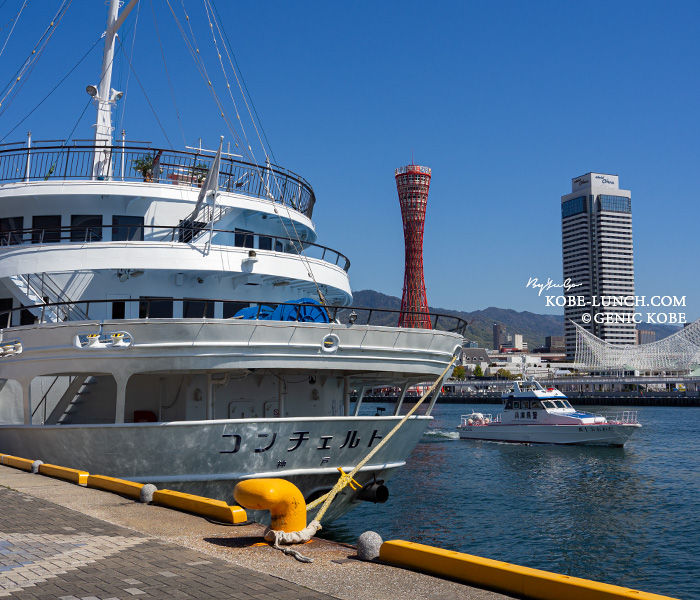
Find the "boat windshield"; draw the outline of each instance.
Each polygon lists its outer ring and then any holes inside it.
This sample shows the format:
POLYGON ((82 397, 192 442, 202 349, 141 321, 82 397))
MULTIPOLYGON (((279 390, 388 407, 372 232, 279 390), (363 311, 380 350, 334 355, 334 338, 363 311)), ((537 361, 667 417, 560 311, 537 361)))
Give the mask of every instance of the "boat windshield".
POLYGON ((553 400, 552 402, 554 403, 556 408, 567 408, 567 407, 564 401, 558 400, 553 400))

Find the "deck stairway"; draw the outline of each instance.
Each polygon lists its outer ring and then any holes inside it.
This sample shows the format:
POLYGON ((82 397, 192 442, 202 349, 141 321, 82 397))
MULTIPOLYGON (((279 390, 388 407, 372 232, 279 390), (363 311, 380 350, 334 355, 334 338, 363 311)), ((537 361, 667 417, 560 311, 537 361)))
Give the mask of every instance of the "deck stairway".
POLYGON ((87 320, 87 316, 84 311, 75 305, 47 307, 41 307, 45 304, 73 301, 61 292, 59 286, 46 272, 39 274, 22 274, 12 275, 8 278, 15 284, 19 301, 29 303, 27 309, 37 317, 43 316, 44 322, 56 322, 74 320, 87 320))
POLYGON ((97 382, 93 376, 56 376, 46 390, 41 399, 37 404, 32 413, 32 421, 35 422, 35 415, 39 414, 42 425, 70 424, 70 416, 76 407, 84 401, 84 397, 91 393, 90 386, 94 386, 97 382), (67 386, 58 400, 54 401, 62 386, 67 386))
POLYGON ((181 221, 178 241, 186 243, 195 243, 202 239, 218 221, 220 221, 231 209, 231 207, 223 206, 213 206, 208 204, 204 204, 197 214, 181 221))

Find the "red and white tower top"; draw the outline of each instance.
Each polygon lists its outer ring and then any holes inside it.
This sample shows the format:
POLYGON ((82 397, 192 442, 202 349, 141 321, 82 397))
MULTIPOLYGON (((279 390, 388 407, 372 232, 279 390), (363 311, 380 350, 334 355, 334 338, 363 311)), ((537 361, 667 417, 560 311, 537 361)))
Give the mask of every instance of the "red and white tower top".
POLYGON ((401 209, 405 242, 405 269, 404 284, 399 322, 399 327, 424 328, 431 328, 426 295, 423 267, 423 238, 425 218, 431 175, 431 168, 412 164, 395 170, 395 176, 401 209))

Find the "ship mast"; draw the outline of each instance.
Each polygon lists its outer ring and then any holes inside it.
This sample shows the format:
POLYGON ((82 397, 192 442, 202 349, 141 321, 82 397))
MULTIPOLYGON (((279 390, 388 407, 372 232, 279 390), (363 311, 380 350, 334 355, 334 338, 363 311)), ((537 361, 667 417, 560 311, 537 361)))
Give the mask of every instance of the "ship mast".
POLYGON ((110 150, 98 150, 102 146, 112 146, 112 130, 111 115, 112 107, 123 94, 111 89, 112 71, 116 33, 139 0, 131 0, 119 16, 119 10, 120 0, 111 0, 108 14, 101 77, 98 89, 91 85, 87 89, 88 93, 93 96, 97 109, 97 119, 94 128, 95 152, 93 162, 93 179, 103 179, 111 176, 110 150))

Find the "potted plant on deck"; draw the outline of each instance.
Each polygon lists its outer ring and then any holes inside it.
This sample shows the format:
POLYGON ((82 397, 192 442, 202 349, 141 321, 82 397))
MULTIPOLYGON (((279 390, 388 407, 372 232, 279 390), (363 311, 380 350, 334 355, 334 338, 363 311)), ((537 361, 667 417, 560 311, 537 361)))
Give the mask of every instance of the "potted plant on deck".
POLYGON ((144 182, 152 182, 153 176, 154 156, 150 154, 145 154, 140 156, 132 161, 134 170, 141 173, 144 182))
POLYGON ((199 187, 201 187, 209 171, 209 167, 205 163, 199 162, 194 164, 191 170, 191 175, 194 183, 199 187))

